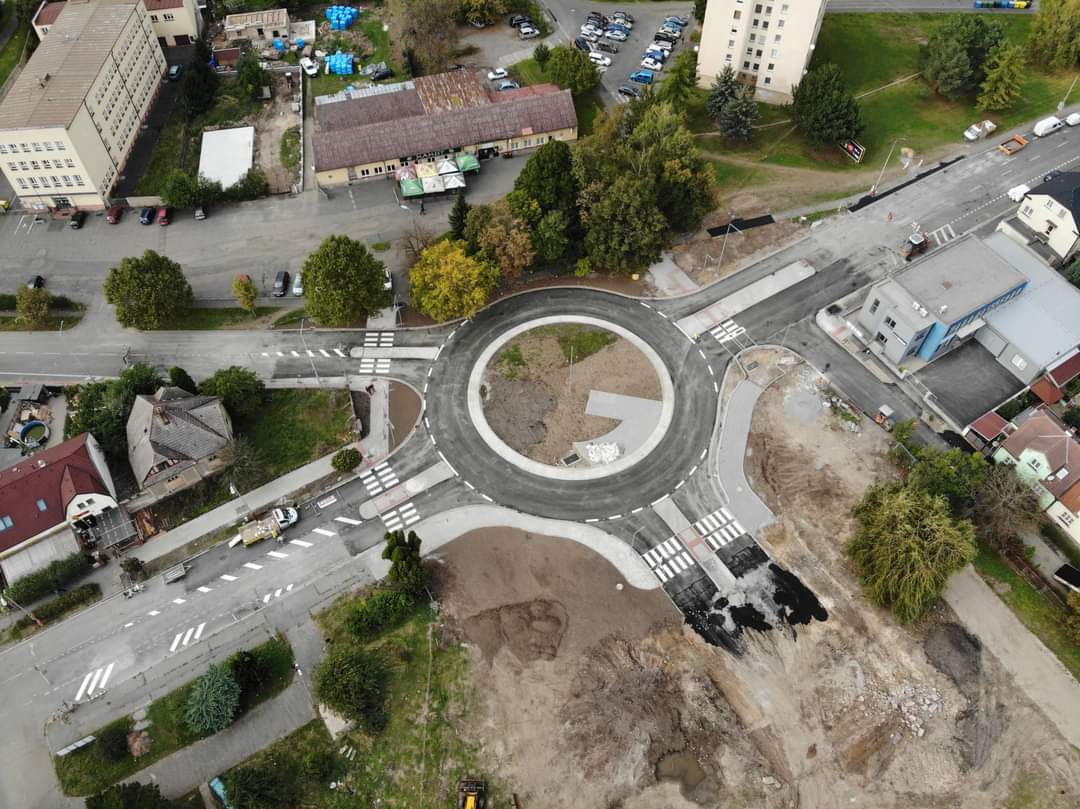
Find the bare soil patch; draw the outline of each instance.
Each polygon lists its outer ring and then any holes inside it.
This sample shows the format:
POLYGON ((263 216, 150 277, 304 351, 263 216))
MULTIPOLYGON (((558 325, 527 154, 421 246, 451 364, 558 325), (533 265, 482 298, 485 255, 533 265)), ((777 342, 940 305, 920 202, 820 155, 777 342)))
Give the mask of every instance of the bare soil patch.
POLYGON ((271 194, 290 192, 298 178, 296 172, 286 169, 281 160, 280 152, 282 137, 287 130, 301 123, 299 113, 292 110, 292 104, 299 101, 299 89, 300 75, 298 71, 293 77, 293 84, 289 84, 284 73, 270 73, 272 85, 272 100, 257 117, 254 123, 256 130, 256 163, 265 173, 271 194))
POLYGON ((552 464, 571 451, 573 443, 599 437, 618 426, 616 420, 584 414, 589 394, 593 390, 657 400, 661 398, 660 383, 652 366, 635 346, 610 332, 569 324, 535 329, 507 343, 493 359, 484 376, 484 414, 493 431, 514 450, 536 461, 552 464), (607 335, 611 342, 591 355, 570 363, 560 340, 584 332, 607 335))

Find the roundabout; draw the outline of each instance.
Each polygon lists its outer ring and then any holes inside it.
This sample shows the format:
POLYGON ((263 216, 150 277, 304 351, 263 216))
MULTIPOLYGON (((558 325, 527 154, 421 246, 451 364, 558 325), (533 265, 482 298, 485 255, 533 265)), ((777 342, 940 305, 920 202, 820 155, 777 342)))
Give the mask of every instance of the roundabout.
POLYGON ((646 304, 615 294, 571 288, 557 288, 521 294, 498 302, 452 332, 431 365, 427 382, 425 422, 433 443, 468 486, 506 506, 544 516, 593 522, 623 518, 680 489, 704 460, 717 413, 716 373, 697 346, 665 317, 646 304), (659 417, 643 442, 609 464, 562 466, 540 463, 513 450, 494 433, 484 417, 481 396, 483 372, 491 360, 513 337, 540 326, 563 323, 585 324, 613 332, 637 347, 659 377, 662 397, 659 417))

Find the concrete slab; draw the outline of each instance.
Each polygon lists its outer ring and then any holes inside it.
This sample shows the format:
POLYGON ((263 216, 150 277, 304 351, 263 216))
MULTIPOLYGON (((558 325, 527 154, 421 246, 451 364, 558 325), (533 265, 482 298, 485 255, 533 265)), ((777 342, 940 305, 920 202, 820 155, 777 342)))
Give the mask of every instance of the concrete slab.
POLYGON ((361 345, 352 347, 349 353, 351 358, 357 359, 368 358, 415 359, 433 360, 439 352, 439 346, 409 346, 387 347, 380 348, 376 347, 366 347, 361 345))
POLYGON ((700 287, 696 282, 676 265, 670 252, 663 254, 660 261, 650 267, 647 273, 647 281, 659 292, 665 296, 676 296, 688 294, 697 291, 700 287))
POLYGON ((455 472, 447 463, 440 461, 411 478, 371 499, 360 504, 359 513, 362 519, 373 519, 383 512, 393 509, 417 495, 444 481, 456 476, 455 472))
POLYGON ((620 420, 620 424, 604 435, 586 442, 574 442, 574 448, 583 459, 587 458, 585 447, 589 444, 613 443, 619 446, 622 455, 632 453, 645 443, 656 427, 660 419, 662 408, 662 402, 655 400, 591 390, 586 406, 586 414, 620 420))

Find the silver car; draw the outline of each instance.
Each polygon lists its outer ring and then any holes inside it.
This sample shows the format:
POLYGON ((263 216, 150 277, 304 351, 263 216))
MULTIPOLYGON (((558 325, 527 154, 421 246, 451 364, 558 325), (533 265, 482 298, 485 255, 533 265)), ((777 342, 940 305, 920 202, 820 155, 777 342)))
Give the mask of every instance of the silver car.
POLYGON ((293 295, 297 297, 303 296, 304 290, 302 279, 302 272, 297 271, 294 277, 294 282, 292 288, 293 295))

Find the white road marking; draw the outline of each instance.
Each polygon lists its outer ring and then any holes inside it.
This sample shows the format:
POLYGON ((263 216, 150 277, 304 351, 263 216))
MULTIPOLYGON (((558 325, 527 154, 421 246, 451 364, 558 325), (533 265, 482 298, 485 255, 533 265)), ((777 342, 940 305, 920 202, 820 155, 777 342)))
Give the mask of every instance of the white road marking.
POLYGON ((176 598, 174 599, 173 599, 172 603, 176 605, 182 605, 182 604, 186 603, 186 600, 182 598, 176 598))
POLYGON ((336 521, 355 526, 356 525, 360 525, 363 521, 347 517, 339 516, 335 518, 335 522, 336 521))
POLYGON ((343 358, 346 356, 340 349, 334 348, 336 349, 333 349, 334 352, 338 357, 343 358))
POLYGON ((181 640, 183 633, 181 632, 176 635, 170 647, 169 652, 171 653, 175 651, 181 640))
POLYGON ((129 622, 125 624, 123 626, 124 629, 134 626, 135 622, 129 622))
POLYGON ((236 581, 237 577, 228 574, 224 574, 219 577, 223 581, 229 582, 236 581))
POLYGON ((206 624, 207 623, 203 622, 198 625, 195 631, 194 640, 197 641, 200 639, 206 624))
POLYGON ((182 643, 183 646, 187 646, 190 641, 191 637, 194 632, 195 628, 191 627, 192 628, 188 628, 184 636, 182 643))
POLYGON ((205 586, 201 586, 197 588, 197 591, 201 593, 207 593, 212 592, 212 588, 210 588, 205 586))
POLYGON ((323 357, 328 357, 331 355, 324 349, 319 349, 319 351, 323 357))
POLYGON ((334 536, 337 534, 334 532, 326 529, 320 528, 315 528, 312 532, 325 536, 334 536))
POLYGON ((290 541, 290 544, 296 545, 303 548, 307 548, 312 547, 313 543, 297 539, 295 539, 290 541))
POLYGON ((274 595, 275 598, 279 598, 283 592, 281 588, 277 588, 279 589, 275 590, 274 595))
POLYGON ((285 590, 288 592, 292 590, 294 585, 290 583, 286 586, 285 590))
POLYGON ((148 612, 148 615, 152 617, 156 616, 160 614, 160 611, 156 610, 152 610, 148 612))
POLYGON ((261 570, 262 566, 252 562, 244 563, 244 567, 254 570, 261 570))
POLYGON ((271 594, 267 593, 263 598, 263 602, 264 604, 268 603, 271 598, 271 594))
POLYGON ((288 554, 283 553, 278 551, 270 551, 266 554, 269 556, 276 559, 281 559, 288 558, 288 554))

